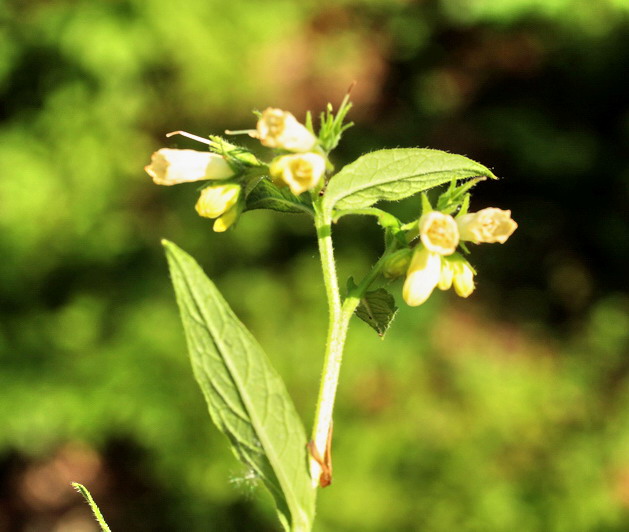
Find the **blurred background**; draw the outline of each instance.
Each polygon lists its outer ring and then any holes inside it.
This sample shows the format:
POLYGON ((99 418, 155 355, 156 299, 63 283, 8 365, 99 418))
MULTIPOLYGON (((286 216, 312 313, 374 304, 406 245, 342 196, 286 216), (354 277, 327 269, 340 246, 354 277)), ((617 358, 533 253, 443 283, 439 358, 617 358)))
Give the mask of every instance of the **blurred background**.
MULTIPOLYGON (((164 133, 180 128, 202 136, 255 125, 251 110, 275 106, 291 110, 299 119, 331 102, 337 105, 354 79, 352 127, 333 156, 339 166, 377 147, 430 147, 467 155, 493 168, 502 181, 477 185, 471 208, 510 208, 520 227, 506 245, 473 247, 472 262, 479 272, 477 291, 468 301, 441 292, 417 310, 402 306, 384 341, 358 319, 352 326, 342 375, 335 426, 334 485, 320 493, 317 531, 543 532, 620 531, 629 530, 629 161, 629 116, 627 70, 629 63, 629 2, 625 0, 343 0, 339 1, 243 0, 0 0, 0 531, 88 532, 97 530, 85 503, 68 485, 75 480, 89 487, 114 531, 278 531, 270 499, 237 462, 210 421, 190 368, 159 238, 171 239, 197 258, 265 348, 287 383, 307 427, 311 426, 325 333, 326 311, 312 228, 305 217, 258 211, 245 213, 236 230, 218 235, 195 213, 196 185, 155 187, 142 168, 160 147, 202 147, 182 138, 165 139, 164 133)), ((371 219, 347 218, 335 228, 341 276, 361 275, 380 252, 381 234, 371 219)), ((418 213, 417 197, 392 207, 408 221, 418 213)))

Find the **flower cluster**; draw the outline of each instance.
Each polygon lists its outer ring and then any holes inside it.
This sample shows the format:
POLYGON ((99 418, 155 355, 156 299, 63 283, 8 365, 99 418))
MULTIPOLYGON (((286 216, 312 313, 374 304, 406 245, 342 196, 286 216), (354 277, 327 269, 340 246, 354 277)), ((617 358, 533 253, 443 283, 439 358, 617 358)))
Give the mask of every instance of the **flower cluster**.
POLYGON ((243 184, 250 179, 259 177, 261 173, 267 173, 276 185, 289 187, 293 194, 298 195, 319 186, 326 170, 326 158, 317 150, 318 138, 289 112, 269 107, 260 116, 256 129, 247 131, 249 135, 260 140, 262 145, 286 152, 274 158, 268 166, 260 162, 249 152, 242 150, 224 151, 226 143, 211 141, 182 132, 177 132, 210 145, 210 149, 218 152, 203 152, 187 149, 161 149, 152 154, 151 163, 144 168, 156 184, 168 186, 183 183, 202 181, 210 181, 209 185, 202 189, 195 208, 200 216, 216 220, 212 229, 217 232, 223 232, 235 223, 244 208, 243 184), (218 185, 215 181, 225 182, 218 185), (250 171, 253 166, 255 171, 250 171))
POLYGON ((267 108, 261 115, 255 131, 250 132, 251 137, 258 138, 264 146, 275 148, 295 153, 285 155, 281 155, 273 160, 270 165, 270 173, 273 180, 278 186, 288 186, 293 194, 298 195, 317 186, 325 173, 326 161, 323 156, 315 151, 318 140, 310 130, 300 123, 296 119, 291 113, 274 108, 267 108))
POLYGON ((461 240, 476 243, 504 243, 515 230, 517 225, 510 212, 495 208, 487 208, 475 213, 464 214, 455 218, 450 215, 437 211, 431 211, 422 215, 418 222, 419 235, 421 243, 416 246, 409 264, 403 289, 403 299, 411 306, 418 306, 425 302, 436 287, 442 290, 447 290, 452 287, 459 296, 468 297, 474 290, 474 270, 466 259, 455 251, 461 240))

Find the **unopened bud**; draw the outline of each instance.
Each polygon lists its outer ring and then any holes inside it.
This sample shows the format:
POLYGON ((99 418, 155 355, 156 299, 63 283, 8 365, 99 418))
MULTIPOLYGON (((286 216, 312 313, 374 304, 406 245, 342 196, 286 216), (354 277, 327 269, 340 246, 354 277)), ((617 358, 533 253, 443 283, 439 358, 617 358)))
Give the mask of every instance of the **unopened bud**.
POLYGON ((226 185, 210 186, 203 189, 195 207, 196 210, 200 216, 208 218, 216 218, 222 215, 236 205, 241 191, 241 186, 234 184, 228 184, 226 185))
POLYGON ((288 185, 294 195, 298 195, 313 188, 319 183, 325 172, 325 160, 323 156, 315 153, 303 153, 305 154, 284 155, 273 160, 270 166, 270 172, 271 176, 276 183, 288 185))
POLYGON ((463 215, 457 218, 456 222, 458 226, 461 240, 470 241, 476 243, 504 243, 515 230, 518 224, 511 218, 511 211, 494 208, 487 208, 480 211, 463 215))
POLYGON ((423 215, 419 220, 419 231, 421 240, 424 245, 429 251, 443 255, 450 255, 455 251, 459 241, 459 233, 456 222, 452 216, 436 211, 432 211, 423 215))
POLYGON ((241 210, 238 205, 234 205, 222 215, 216 219, 213 225, 213 230, 216 232, 222 232, 226 231, 229 227, 235 223, 239 216, 241 210))
POLYGON ((395 279, 404 275, 405 275, 410 263, 413 252, 410 248, 399 250, 391 254, 385 261, 382 268, 382 273, 385 278, 390 279, 395 279))
POLYGON ((474 277, 475 273, 469 262, 459 255, 457 255, 448 261, 452 267, 453 273, 453 284, 455 292, 461 297, 467 298, 475 290, 474 277))
POLYGON ((443 257, 439 280, 437 285, 440 290, 446 290, 450 289, 453 283, 454 271, 452 267, 451 262, 447 257, 443 257))
POLYGON ((161 185, 171 185, 202 180, 220 180, 232 177, 234 172, 225 159, 217 154, 185 149, 186 150, 164 148, 153 153, 150 165, 145 166, 145 171, 150 175, 155 183, 161 185))
POLYGON ((262 114, 258 122, 256 131, 251 133, 251 136, 258 138, 263 145, 272 148, 278 148, 296 152, 306 152, 311 150, 317 143, 317 139, 309 129, 299 122, 291 113, 275 108, 267 108, 262 114))

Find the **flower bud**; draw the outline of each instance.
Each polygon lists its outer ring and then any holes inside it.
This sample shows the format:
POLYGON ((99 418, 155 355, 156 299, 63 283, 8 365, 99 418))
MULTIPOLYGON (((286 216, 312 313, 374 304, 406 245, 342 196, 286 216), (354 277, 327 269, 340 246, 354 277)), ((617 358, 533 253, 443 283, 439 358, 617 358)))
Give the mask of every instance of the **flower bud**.
POLYGON ((453 270, 453 284, 455 292, 461 297, 467 298, 475 290, 474 277, 475 273, 470 264, 462 256, 454 256, 449 262, 453 270))
POLYGON ((223 232, 227 230, 237 220, 241 210, 238 205, 235 205, 228 210, 218 218, 214 221, 213 230, 216 232, 223 232))
POLYGON ((451 261, 446 258, 447 257, 442 257, 442 263, 439 280, 437 285, 440 290, 447 290, 451 288, 453 281, 454 274, 454 270, 451 264, 451 261))
POLYGON ((290 113, 277 108, 267 108, 262 114, 257 124, 257 130, 250 135, 259 139, 263 145, 272 148, 278 148, 296 152, 306 152, 312 149, 317 143, 317 138, 302 124, 290 113))
POLYGON ((171 185, 202 180, 222 180, 233 176, 234 172, 225 159, 217 154, 186 149, 172 149, 164 148, 153 153, 150 165, 145 166, 145 171, 150 175, 155 183, 159 185, 171 185))
POLYGON ((436 211, 432 211, 423 215, 419 220, 419 231, 421 240, 424 245, 429 251, 443 255, 449 255, 454 253, 459 241, 459 233, 456 222, 452 216, 436 211))
POLYGON ((487 208, 480 211, 459 216, 456 220, 459 230, 461 240, 470 241, 476 243, 504 243, 515 230, 517 227, 517 223, 511 219, 511 211, 494 208, 487 208))
POLYGON ((385 278, 390 279, 395 279, 404 275, 408 268, 411 260, 412 253, 413 253, 411 249, 406 248, 397 251, 391 254, 385 261, 382 268, 382 273, 385 278))
POLYGON ((279 157, 272 161, 270 168, 270 175, 277 184, 287 184, 293 194, 298 195, 313 188, 319 183, 325 172, 325 160, 323 156, 313 153, 306 153, 302 154, 288 155, 279 157))
POLYGON ((406 303, 411 306, 418 306, 425 302, 429 297, 439 281, 441 266, 441 258, 439 254, 433 252, 422 246, 421 249, 416 249, 408 269, 407 276, 403 288, 403 297, 406 303))
POLYGON ((210 186, 203 189, 195 207, 196 210, 200 216, 208 218, 216 218, 222 215, 236 205, 241 191, 241 186, 234 184, 228 184, 226 185, 210 186))

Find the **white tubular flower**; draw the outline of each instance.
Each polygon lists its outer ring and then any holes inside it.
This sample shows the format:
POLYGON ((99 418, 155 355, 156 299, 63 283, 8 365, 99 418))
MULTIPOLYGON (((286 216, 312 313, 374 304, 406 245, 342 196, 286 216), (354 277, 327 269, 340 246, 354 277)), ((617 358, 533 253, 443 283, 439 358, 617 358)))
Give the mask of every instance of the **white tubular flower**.
POLYGON ((421 240, 423 244, 429 251, 443 255, 450 255, 454 252, 459 242, 459 232, 457 224, 452 216, 436 211, 432 211, 423 215, 419 220, 419 231, 421 240))
POLYGON ((403 288, 403 297, 406 303, 410 306, 417 306, 422 304, 427 300, 438 283, 441 269, 441 258, 439 254, 432 252, 423 246, 422 248, 416 250, 411 261, 403 288))
POLYGON ((232 177, 235 173, 224 158, 217 154, 186 149, 172 149, 164 148, 152 154, 151 163, 145 167, 145 171, 150 175, 156 184, 169 186, 177 184, 202 180, 220 180, 232 177))
POLYGON ((313 153, 305 153, 301 154, 287 155, 276 158, 270 165, 270 174, 274 181, 279 184, 284 184, 289 186, 293 194, 298 195, 313 188, 319 183, 325 172, 325 160, 323 156, 313 153))
POLYGON ((460 235, 461 240, 470 241, 474 243, 504 243, 515 230, 518 224, 512 219, 510 210, 503 210, 496 208, 487 208, 480 211, 463 215, 456 219, 460 235))
POLYGON ((212 186, 203 189, 195 207, 198 214, 203 217, 210 218, 217 218, 233 208, 237 204, 241 189, 240 185, 232 184, 212 186))
POLYGON ((262 114, 257 124, 257 128, 255 132, 250 133, 251 136, 258 138, 263 145, 272 148, 278 148, 296 152, 306 152, 311 150, 317 143, 317 138, 289 112, 284 111, 276 108, 267 108, 262 114))
POLYGON ((463 257, 457 257, 450 262, 453 270, 453 284, 455 292, 461 297, 467 298, 475 290, 474 277, 474 271, 468 262, 463 257))

